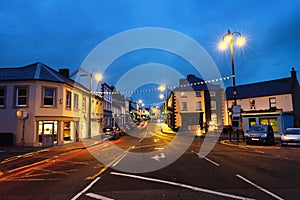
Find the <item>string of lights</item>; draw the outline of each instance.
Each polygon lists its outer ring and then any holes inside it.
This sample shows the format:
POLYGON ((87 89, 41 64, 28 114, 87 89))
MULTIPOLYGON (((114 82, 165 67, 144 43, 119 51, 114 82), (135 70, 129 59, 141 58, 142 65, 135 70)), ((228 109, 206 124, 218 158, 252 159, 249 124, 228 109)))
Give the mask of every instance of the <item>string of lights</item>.
MULTIPOLYGON (((228 80, 233 77, 232 76, 228 76, 226 77, 209 80, 197 82, 189 84, 187 84, 176 86, 168 86, 168 89, 174 89, 178 88, 189 87, 199 85, 201 85, 209 83, 215 83, 221 81, 228 80)), ((106 92, 94 92, 92 93, 96 95, 107 94, 118 94, 123 95, 130 94, 143 93, 147 93, 160 91, 160 89, 158 88, 154 88, 152 89, 141 90, 129 91, 124 91, 106 92)))

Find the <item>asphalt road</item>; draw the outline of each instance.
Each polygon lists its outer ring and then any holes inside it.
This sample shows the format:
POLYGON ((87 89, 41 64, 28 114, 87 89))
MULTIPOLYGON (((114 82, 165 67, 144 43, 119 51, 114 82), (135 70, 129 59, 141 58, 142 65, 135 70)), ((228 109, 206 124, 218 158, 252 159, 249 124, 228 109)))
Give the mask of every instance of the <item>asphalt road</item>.
POLYGON ((300 193, 300 148, 293 147, 242 145, 229 145, 221 144, 213 137, 209 139, 204 137, 194 139, 190 134, 184 133, 177 135, 161 133, 159 123, 146 123, 141 125, 124 137, 114 141, 88 141, 82 145, 77 143, 59 147, 44 149, 18 157, 15 156, 1 161, 0 170, 0 199, 93 199, 101 199, 105 200, 112 199, 299 199, 300 193))

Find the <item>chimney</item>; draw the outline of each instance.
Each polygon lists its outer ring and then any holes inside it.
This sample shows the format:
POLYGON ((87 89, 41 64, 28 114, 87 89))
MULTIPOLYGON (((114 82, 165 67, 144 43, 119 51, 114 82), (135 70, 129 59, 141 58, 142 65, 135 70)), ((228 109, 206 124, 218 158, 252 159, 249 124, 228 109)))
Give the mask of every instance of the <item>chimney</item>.
POLYGON ((297 71, 294 70, 294 68, 293 66, 291 73, 291 77, 295 80, 297 80, 297 73, 296 75, 297 71))
POLYGON ((190 83, 186 80, 188 79, 183 78, 181 79, 179 79, 179 85, 185 85, 190 83))
POLYGON ((67 68, 61 68, 63 69, 59 69, 59 73, 64 76, 64 77, 69 78, 69 69, 67 68))

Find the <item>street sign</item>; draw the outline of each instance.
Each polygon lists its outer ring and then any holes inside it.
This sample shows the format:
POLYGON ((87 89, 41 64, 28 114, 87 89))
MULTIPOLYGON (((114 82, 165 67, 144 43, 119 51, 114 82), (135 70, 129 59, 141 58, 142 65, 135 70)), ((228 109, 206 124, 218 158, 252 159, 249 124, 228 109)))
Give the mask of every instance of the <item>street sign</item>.
POLYGON ((241 113, 241 105, 234 105, 232 108, 232 113, 235 113, 233 114, 237 113, 239 113, 237 114, 241 113))

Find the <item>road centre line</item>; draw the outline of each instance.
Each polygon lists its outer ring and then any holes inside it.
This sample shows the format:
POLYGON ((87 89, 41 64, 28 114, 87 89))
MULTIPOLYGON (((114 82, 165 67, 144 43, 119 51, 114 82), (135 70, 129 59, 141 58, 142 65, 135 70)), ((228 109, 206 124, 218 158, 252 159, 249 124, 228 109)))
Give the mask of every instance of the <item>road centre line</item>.
POLYGON ((73 197, 71 200, 75 200, 79 198, 79 197, 93 186, 101 177, 98 177, 94 180, 85 188, 73 197))
POLYGON ((217 163, 204 156, 199 153, 195 153, 197 154, 199 158, 203 158, 209 162, 213 164, 214 164, 214 165, 219 167, 220 165, 217 163))
POLYGON ((284 200, 284 199, 273 193, 261 187, 247 179, 242 176, 238 174, 236 174, 236 176, 246 182, 260 190, 270 195, 276 199, 280 200, 284 200))
POLYGON ((132 148, 136 146, 130 146, 128 149, 121 154, 115 159, 110 162, 110 163, 106 165, 97 173, 92 176, 87 177, 86 180, 89 180, 94 179, 99 176, 103 173, 110 167, 115 163, 118 162, 120 162, 121 157, 123 159, 127 154, 130 149, 134 149, 132 148))
POLYGON ((211 194, 225 197, 234 199, 249 200, 253 200, 255 199, 239 196, 215 191, 207 189, 197 187, 180 183, 173 182, 169 181, 152 178, 139 176, 137 175, 127 174, 115 172, 111 172, 110 174, 118 176, 128 177, 143 180, 155 182, 162 183, 170 185, 176 186, 193 190, 197 191, 211 194))
POLYGON ((102 196, 97 194, 91 193, 87 193, 86 196, 96 199, 103 200, 114 200, 114 199, 102 196))
POLYGON ((141 139, 140 138, 139 142, 143 142, 141 141, 146 137, 147 133, 147 131, 145 131, 145 133, 141 139))
POLYGON ((120 156, 122 157, 118 159, 112 166, 114 167, 128 154, 126 153, 122 156, 120 156))

